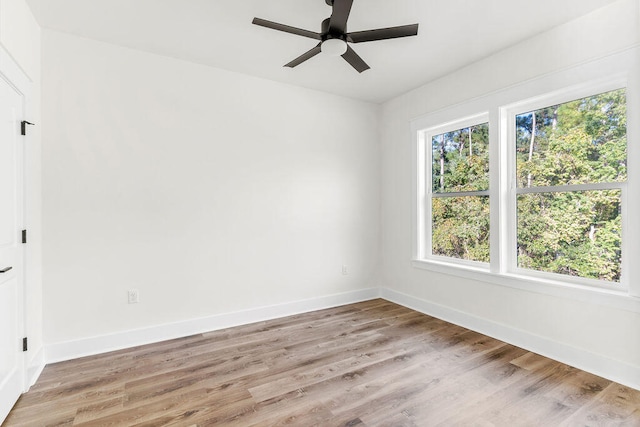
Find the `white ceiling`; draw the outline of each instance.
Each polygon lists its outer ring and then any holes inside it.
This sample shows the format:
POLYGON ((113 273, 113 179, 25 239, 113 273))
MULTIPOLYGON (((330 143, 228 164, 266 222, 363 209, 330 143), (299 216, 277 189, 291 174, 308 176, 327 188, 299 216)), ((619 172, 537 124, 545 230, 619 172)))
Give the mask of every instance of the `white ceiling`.
POLYGON ((319 55, 293 69, 282 66, 316 45, 318 41, 252 25, 253 16, 319 32, 321 21, 330 15, 332 9, 322 0, 27 0, 41 26, 111 43, 264 78, 372 102, 382 102, 525 39, 611 3, 616 0, 355 0, 349 20, 349 32, 416 23, 420 23, 419 36, 351 45, 358 53, 372 68, 360 75, 341 58, 319 55))

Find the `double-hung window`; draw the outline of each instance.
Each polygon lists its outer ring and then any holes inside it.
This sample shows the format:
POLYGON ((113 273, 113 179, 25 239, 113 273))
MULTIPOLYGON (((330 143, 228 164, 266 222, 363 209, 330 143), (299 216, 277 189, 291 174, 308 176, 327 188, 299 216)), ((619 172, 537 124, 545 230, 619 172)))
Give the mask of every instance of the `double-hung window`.
POLYGON ((489 197, 489 126, 486 115, 480 115, 425 130, 422 135, 423 140, 430 152, 427 158, 429 173, 424 173, 426 193, 428 200, 425 211, 427 218, 427 232, 425 244, 426 255, 432 259, 449 258, 461 263, 489 263, 489 235, 490 214, 489 197))
POLYGON ((515 244, 512 248, 516 270, 529 274, 533 271, 560 274, 566 279, 581 278, 584 283, 619 283, 621 274, 622 234, 622 204, 626 186, 627 168, 626 92, 621 88, 549 105, 546 99, 528 105, 545 104, 531 109, 521 105, 519 110, 510 110, 511 127, 507 140, 512 150, 511 164, 514 181, 511 196, 515 203, 515 244))
POLYGON ((627 171, 627 107, 625 82, 609 80, 518 100, 500 93, 484 103, 480 100, 437 113, 413 124, 416 146, 416 193, 414 258, 419 265, 451 272, 457 269, 535 280, 623 289, 623 229, 626 223, 627 171), (474 108, 484 112, 460 118, 454 115, 474 108))

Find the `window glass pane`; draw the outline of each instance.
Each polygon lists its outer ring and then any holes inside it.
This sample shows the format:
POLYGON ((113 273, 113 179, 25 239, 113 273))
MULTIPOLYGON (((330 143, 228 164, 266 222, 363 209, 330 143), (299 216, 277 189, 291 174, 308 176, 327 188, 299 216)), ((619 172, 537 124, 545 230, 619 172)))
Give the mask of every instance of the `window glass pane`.
POLYGON ((478 125, 432 136, 432 191, 436 193, 468 191, 483 191, 489 189, 489 150, 488 144, 489 140, 488 123, 478 125))
POLYGON ((432 254, 482 262, 489 262, 489 196, 467 196, 465 197, 441 197, 432 199, 432 254))
POLYGON ((541 109, 516 116, 516 139, 517 183, 519 188, 607 182, 621 182, 626 180, 626 165, 627 161, 626 146, 626 97, 624 88, 541 109))
POLYGON ((592 191, 548 193, 535 193, 519 195, 517 201, 518 223, 517 262, 519 267, 574 276, 620 282, 621 240, 620 190, 596 190, 592 191))

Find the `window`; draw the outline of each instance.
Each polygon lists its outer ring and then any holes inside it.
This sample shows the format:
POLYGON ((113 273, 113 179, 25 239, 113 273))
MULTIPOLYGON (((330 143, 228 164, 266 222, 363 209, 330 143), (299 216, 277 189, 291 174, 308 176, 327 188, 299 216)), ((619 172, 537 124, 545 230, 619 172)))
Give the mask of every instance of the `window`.
POLYGON ((621 215, 622 193, 626 179, 626 98, 624 88, 522 113, 515 115, 515 191, 517 222, 517 245, 516 259, 518 268, 619 283, 621 271, 621 215))
POLYGON ((500 275, 507 284, 514 278, 542 283, 569 283, 616 289, 627 287, 623 262, 623 230, 626 226, 625 203, 627 191, 627 109, 625 81, 613 80, 578 86, 522 101, 511 99, 503 93, 443 110, 413 122, 412 128, 416 139, 416 177, 414 265, 448 273, 461 272, 470 277, 480 274, 500 275), (487 112, 473 115, 472 109, 485 107, 487 112))
POLYGON ((485 116, 479 116, 426 130, 423 136, 424 142, 429 141, 430 151, 426 159, 430 164, 430 174, 424 174, 426 188, 428 188, 429 207, 426 211, 425 222, 429 224, 429 230, 427 238, 428 257, 447 257, 459 260, 480 263, 489 263, 489 239, 490 217, 489 192, 489 126, 485 116))

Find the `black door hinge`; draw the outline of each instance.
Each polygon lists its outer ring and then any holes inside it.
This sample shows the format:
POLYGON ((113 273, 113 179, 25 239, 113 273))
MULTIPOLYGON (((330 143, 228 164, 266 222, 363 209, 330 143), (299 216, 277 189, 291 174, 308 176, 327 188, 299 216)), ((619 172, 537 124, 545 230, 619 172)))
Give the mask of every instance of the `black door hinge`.
POLYGON ((25 244, 27 243, 27 230, 22 230, 22 243, 25 244))
POLYGON ((23 340, 23 348, 22 346, 23 352, 26 352, 28 349, 28 341, 27 337, 24 337, 23 340))
POLYGON ((26 125, 33 125, 35 124, 24 120, 21 123, 21 135, 26 135, 26 125))

